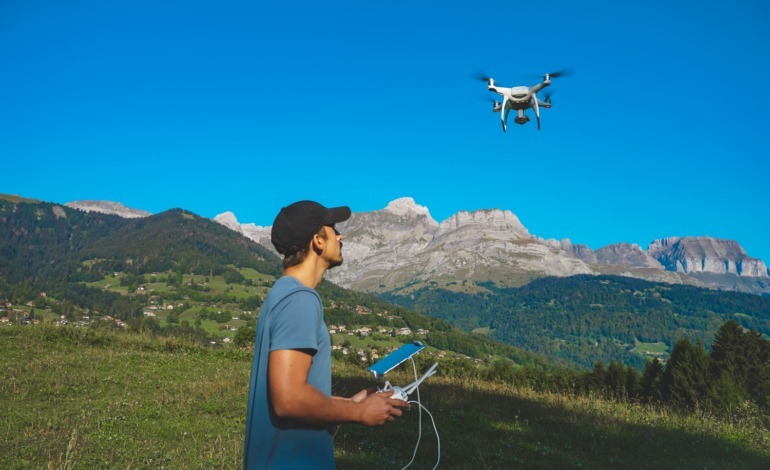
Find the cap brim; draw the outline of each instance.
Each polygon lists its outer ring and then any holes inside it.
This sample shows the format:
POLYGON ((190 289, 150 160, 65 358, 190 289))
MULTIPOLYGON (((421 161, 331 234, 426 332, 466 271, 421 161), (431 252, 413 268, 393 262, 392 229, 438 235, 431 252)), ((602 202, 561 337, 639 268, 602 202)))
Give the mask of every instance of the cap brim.
POLYGON ((351 209, 347 206, 340 206, 342 207, 329 208, 326 214, 324 221, 324 225, 331 225, 343 222, 347 220, 351 215, 351 209))

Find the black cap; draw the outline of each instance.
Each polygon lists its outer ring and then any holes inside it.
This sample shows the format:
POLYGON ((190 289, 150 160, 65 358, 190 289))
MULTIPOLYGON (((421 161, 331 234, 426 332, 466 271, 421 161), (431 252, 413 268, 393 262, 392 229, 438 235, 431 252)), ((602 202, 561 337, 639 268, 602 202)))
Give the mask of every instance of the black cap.
POLYGON ((283 208, 276 217, 272 227, 271 236, 271 241, 279 253, 286 256, 291 255, 306 247, 315 234, 324 226, 339 223, 348 219, 351 214, 350 208, 346 206, 328 208, 314 201, 299 201, 283 208))

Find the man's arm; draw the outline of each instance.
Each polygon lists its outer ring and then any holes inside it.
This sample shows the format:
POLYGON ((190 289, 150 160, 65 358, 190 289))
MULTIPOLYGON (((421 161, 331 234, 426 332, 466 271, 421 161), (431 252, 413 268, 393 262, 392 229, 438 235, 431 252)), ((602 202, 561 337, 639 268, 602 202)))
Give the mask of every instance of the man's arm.
POLYGON ((307 377, 311 366, 312 356, 300 350, 273 350, 269 356, 269 391, 275 413, 281 417, 295 419, 311 424, 359 423, 371 426, 382 425, 398 416, 402 415, 401 409, 408 405, 403 401, 389 398, 393 392, 370 394, 358 401, 334 399, 328 397, 307 382, 307 377))

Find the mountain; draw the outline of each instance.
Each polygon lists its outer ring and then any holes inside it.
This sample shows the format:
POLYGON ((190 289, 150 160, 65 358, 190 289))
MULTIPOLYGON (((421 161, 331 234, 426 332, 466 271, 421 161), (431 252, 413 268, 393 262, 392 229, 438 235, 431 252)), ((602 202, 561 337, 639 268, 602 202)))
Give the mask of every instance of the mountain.
POLYGON ((276 256, 261 245, 236 234, 217 223, 180 209, 174 209, 155 215, 131 219, 99 212, 85 212, 54 203, 21 201, 0 195, 0 277, 13 284, 24 284, 40 289, 65 291, 70 280, 86 280, 100 277, 114 271, 133 273, 173 270, 185 273, 220 273, 226 266, 249 267, 261 272, 277 274, 281 271, 280 262, 276 256))
MULTIPOLYGON (((335 282, 353 289, 381 292, 424 283, 456 285, 458 281, 472 284, 493 280, 504 286, 518 286, 542 276, 567 276, 579 274, 615 274, 654 281, 763 294, 770 293, 770 274, 764 262, 749 256, 737 242, 706 237, 671 237, 655 240, 644 250, 636 244, 621 243, 605 246, 595 251, 585 245, 573 244, 568 240, 545 240, 532 236, 512 212, 494 209, 459 213, 438 224, 431 216, 428 209, 408 197, 392 201, 384 210, 353 214, 350 220, 339 226, 344 231, 346 263, 328 276, 335 282)), ((275 252, 270 241, 270 228, 248 223, 240 223, 231 211, 215 216, 215 221, 275 252)), ((66 206, 84 211, 118 215, 124 218, 149 217, 151 213, 127 207, 117 202, 85 200, 69 202, 66 206)))
MULTIPOLYGON (((215 329, 231 329, 233 325, 246 326, 252 321, 268 288, 282 272, 280 260, 267 249, 218 223, 179 208, 140 218, 125 218, 117 215, 77 210, 58 204, 0 195, 0 313, 6 312, 7 304, 36 308, 41 315, 58 318, 64 314, 73 321, 85 315, 139 322, 150 312, 172 324, 169 312, 173 311, 176 325, 183 319, 189 324, 178 331, 185 335, 206 335, 205 329, 189 329, 195 319, 216 322, 215 329), (173 307, 162 314, 157 309, 160 304, 173 307)), ((519 364, 546 368, 555 366, 557 361, 457 329, 444 321, 415 313, 366 293, 351 291, 325 281, 318 286, 326 303, 325 314, 328 324, 367 325, 388 330, 409 328, 434 347, 480 360, 505 356, 519 364)), ((392 343, 392 337, 377 339, 374 333, 366 340, 392 343)), ((399 335, 398 340, 408 341, 417 337, 399 335)))
POLYGON ((741 277, 767 277, 768 273, 767 267, 763 261, 749 257, 742 247, 736 241, 724 240, 717 240, 707 237, 692 237, 686 238, 672 237, 654 241, 648 248, 649 254, 660 261, 667 270, 692 274, 698 273, 731 274, 741 277))
POLYGON ((218 215, 214 218, 215 221, 248 238, 270 249, 277 255, 277 251, 275 251, 270 239, 270 227, 264 227, 258 226, 252 223, 242 224, 238 221, 234 213, 228 211, 218 215))
MULTIPOLYGON (((576 364, 622 359, 628 364, 638 365, 644 352, 656 354, 684 334, 709 340, 723 320, 735 319, 745 326, 770 335, 770 299, 760 296, 648 282, 630 277, 600 275, 599 268, 627 273, 661 273, 678 280, 755 279, 759 287, 767 276, 746 276, 743 267, 752 263, 738 246, 711 239, 678 239, 645 251, 636 245, 620 244, 593 251, 567 241, 541 240, 531 235, 512 212, 499 210, 462 212, 438 224, 426 208, 401 198, 380 211, 354 214, 346 224, 343 254, 365 282, 376 285, 386 299, 418 312, 399 310, 368 294, 328 285, 321 286, 330 302, 329 319, 347 324, 360 317, 357 307, 398 313, 393 321, 389 315, 368 315, 376 322, 398 321, 411 327, 431 330, 425 339, 429 344, 478 357, 503 353, 518 363, 545 364, 540 357, 518 347, 576 364), (680 272, 665 269, 664 253, 690 260, 709 259, 721 254, 735 259, 735 272, 704 271, 680 272), (456 330, 450 323, 468 331, 474 330, 490 338, 456 330), (489 339, 508 343, 508 351, 489 339)), ((123 319, 141 317, 148 300, 135 290, 158 277, 154 290, 169 300, 190 302, 189 312, 224 311, 228 309, 255 310, 256 287, 264 288, 281 272, 280 261, 269 249, 242 235, 259 236, 270 247, 268 228, 241 225, 233 215, 219 217, 216 222, 179 209, 134 219, 96 212, 85 212, 57 204, 0 196, 0 298, 42 302, 62 312, 87 309, 123 319), (248 283, 238 287, 246 272, 252 273, 248 283)))
MULTIPOLYGON (((409 198, 400 198, 378 211, 353 213, 349 220, 338 226, 345 237, 343 243, 344 264, 330 273, 329 280, 349 288, 374 292, 388 292, 428 285, 441 286, 470 293, 481 283, 492 281, 502 287, 521 286, 534 279, 546 276, 570 276, 582 274, 614 274, 654 281, 763 294, 770 293, 770 276, 764 262, 749 256, 737 242, 706 237, 674 237, 655 240, 645 250, 636 244, 622 243, 605 246, 595 251, 584 245, 573 244, 568 240, 545 240, 532 235, 512 212, 495 209, 458 213, 439 223, 431 217, 428 209, 409 198)), ((232 213, 225 213, 214 219, 271 249, 268 227, 240 224, 232 213)))
POLYGON ((146 211, 129 208, 118 202, 87 200, 83 200, 81 201, 74 201, 66 203, 65 206, 87 212, 93 212, 116 215, 125 218, 137 218, 150 216, 152 213, 146 211))

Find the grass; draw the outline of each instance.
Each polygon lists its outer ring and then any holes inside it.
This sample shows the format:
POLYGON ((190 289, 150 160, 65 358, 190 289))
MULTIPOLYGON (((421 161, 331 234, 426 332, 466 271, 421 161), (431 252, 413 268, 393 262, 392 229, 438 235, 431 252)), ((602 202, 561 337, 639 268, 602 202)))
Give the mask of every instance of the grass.
MULTIPOLYGON (((0 385, 0 469, 38 468, 240 468, 251 353, 245 350, 195 347, 175 338, 158 339, 145 335, 39 325, 0 327, 2 381, 0 385)), ((481 382, 435 375, 420 388, 422 401, 435 417, 441 441, 441 468, 503 468, 770 468, 770 430, 763 418, 739 411, 727 421, 703 414, 680 414, 654 407, 613 403, 597 398, 541 393, 513 384, 481 382)), ((402 468, 411 458, 417 438, 418 414, 416 406, 403 417, 385 427, 340 426, 336 429, 335 446, 338 468, 402 468)), ((334 363, 334 394, 349 395, 373 383, 361 366, 334 363)), ((428 417, 423 412, 422 439, 413 468, 433 468, 437 453, 437 441, 428 417)), ((405 367, 387 376, 395 384, 405 384, 414 379, 405 367)))
POLYGON ((647 354, 660 356, 665 355, 669 353, 669 348, 666 344, 662 342, 648 343, 640 342, 637 340, 635 340, 635 346, 632 351, 638 354, 642 354, 643 355, 647 354))

